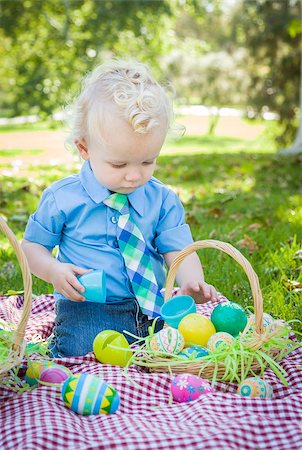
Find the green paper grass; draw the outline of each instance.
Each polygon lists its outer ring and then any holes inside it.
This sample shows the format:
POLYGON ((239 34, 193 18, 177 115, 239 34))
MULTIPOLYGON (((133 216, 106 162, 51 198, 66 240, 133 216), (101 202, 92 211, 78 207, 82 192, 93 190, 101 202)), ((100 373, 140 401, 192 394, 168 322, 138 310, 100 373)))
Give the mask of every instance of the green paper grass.
MULTIPOLYGON (((177 373, 186 371, 190 373, 190 367, 194 366, 194 373, 196 373, 196 366, 200 365, 200 369, 197 375, 209 378, 208 374, 203 374, 206 370, 212 368, 211 375, 212 385, 217 381, 241 382, 249 376, 263 376, 265 369, 270 368, 282 382, 283 384, 287 385, 286 377, 288 373, 277 363, 283 358, 297 348, 302 345, 302 343, 292 341, 288 336, 292 330, 290 326, 286 324, 280 324, 280 320, 275 322, 279 327, 273 336, 269 338, 266 342, 262 342, 260 348, 249 348, 247 345, 255 340, 254 329, 252 326, 249 331, 236 337, 232 344, 227 345, 223 344, 206 356, 190 359, 185 359, 177 355, 170 355, 152 350, 150 346, 150 341, 153 336, 156 322, 154 321, 152 327, 149 327, 149 334, 144 340, 143 344, 133 352, 129 365, 134 364, 144 367, 154 369, 162 369, 162 372, 173 372, 177 373), (219 375, 219 370, 223 367, 224 371, 223 375, 219 375)), ((271 330, 275 330, 272 326, 271 330)))
MULTIPOLYGON (((14 335, 16 327, 13 323, 0 321, 1 330, 0 328, 0 367, 5 367, 11 357, 12 348, 14 341, 14 335)), ((20 394, 33 389, 30 385, 20 378, 18 374, 21 364, 20 364, 15 367, 7 371, 7 373, 0 374, 0 386, 20 394)), ((48 342, 41 339, 27 344, 24 353, 24 357, 29 365, 30 357, 35 354, 43 357, 44 358, 48 358, 48 342)))

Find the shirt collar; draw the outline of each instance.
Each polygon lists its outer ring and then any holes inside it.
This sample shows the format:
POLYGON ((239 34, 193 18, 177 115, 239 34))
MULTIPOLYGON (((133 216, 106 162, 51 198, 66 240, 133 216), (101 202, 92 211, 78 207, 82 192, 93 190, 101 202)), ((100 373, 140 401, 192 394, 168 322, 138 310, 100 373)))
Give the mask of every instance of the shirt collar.
MULTIPOLYGON (((79 176, 82 185, 85 190, 91 199, 97 204, 101 203, 109 196, 111 192, 106 188, 99 183, 94 174, 91 168, 90 161, 86 160, 83 165, 79 176)), ((134 191, 128 194, 128 199, 131 205, 136 211, 136 212, 142 216, 144 215, 145 205, 145 186, 141 186, 134 191)))

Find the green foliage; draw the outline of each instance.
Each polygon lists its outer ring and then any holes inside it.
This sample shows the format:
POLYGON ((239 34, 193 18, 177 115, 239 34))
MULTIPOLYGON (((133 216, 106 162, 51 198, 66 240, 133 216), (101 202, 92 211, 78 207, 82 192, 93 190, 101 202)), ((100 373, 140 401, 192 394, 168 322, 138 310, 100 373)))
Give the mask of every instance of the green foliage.
POLYGON ((47 116, 64 106, 70 93, 76 93, 79 88, 79 82, 83 75, 104 58, 104 50, 114 55, 129 55, 128 47, 130 47, 133 56, 143 56, 142 49, 147 50, 142 59, 153 62, 155 66, 162 47, 161 37, 169 23, 168 19, 171 13, 169 3, 165 1, 108 0, 104 1, 92 0, 64 0, 50 0, 38 2, 34 0, 17 1, 0 0, 1 23, 0 38, 3 44, 0 50, 0 57, 3 62, 0 66, 0 75, 4 94, 1 98, 0 114, 8 116, 35 114, 47 116))
MULTIPOLYGON (((170 139, 159 159, 156 176, 171 186, 178 192, 185 206, 187 220, 191 227, 195 240, 211 238, 229 242, 237 248, 248 258, 259 277, 264 299, 264 310, 276 317, 287 320, 300 318, 302 313, 301 289, 302 285, 302 231, 301 172, 302 160, 298 157, 281 158, 276 155, 269 143, 262 140, 253 142, 240 139, 210 136, 190 136, 180 139, 170 139)), ((76 168, 41 166, 26 169, 26 175, 17 177, 8 174, 0 176, 0 213, 7 216, 9 225, 21 240, 28 216, 34 211, 44 188, 54 181, 78 170, 76 168)), ((199 252, 207 280, 223 292, 230 300, 237 301, 245 307, 253 305, 247 278, 240 266, 228 256, 214 250, 207 249, 199 252)), ((22 290, 22 282, 17 262, 9 245, 4 237, 0 235, 0 293, 6 293, 9 289, 22 290)), ((34 277, 33 292, 37 294, 52 292, 52 287, 34 277)), ((302 330, 301 326, 295 324, 294 328, 302 330)), ((10 170, 9 164, 1 168, 10 170)))
POLYGON ((278 137, 279 145, 286 145, 292 141, 296 132, 299 100, 301 57, 301 0, 255 0, 253 1, 242 1, 238 4, 231 22, 234 41, 239 45, 247 48, 249 53, 246 63, 249 69, 250 83, 248 88, 249 96, 249 104, 253 107, 256 114, 260 114, 268 109, 278 114, 281 126, 281 133, 278 137))

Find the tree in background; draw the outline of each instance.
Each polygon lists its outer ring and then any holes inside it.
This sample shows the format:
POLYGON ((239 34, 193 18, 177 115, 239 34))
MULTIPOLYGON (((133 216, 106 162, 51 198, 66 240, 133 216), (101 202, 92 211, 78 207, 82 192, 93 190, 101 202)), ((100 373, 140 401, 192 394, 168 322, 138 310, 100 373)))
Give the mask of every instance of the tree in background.
POLYGON ((70 91, 75 93, 78 88, 78 82, 97 62, 101 62, 102 55, 107 49, 112 54, 134 54, 152 63, 158 68, 157 61, 162 52, 167 50, 162 38, 170 27, 169 19, 171 12, 169 1, 103 0, 48 0, 44 1, 28 0, 20 1, 0 0, 0 39, 3 44, 0 50, 0 75, 2 88, 0 108, 0 115, 10 116, 36 114, 48 116, 63 105, 70 91))
POLYGON ((301 39, 301 0, 254 0, 252 1, 242 1, 235 6, 233 17, 231 22, 232 26, 233 40, 237 45, 245 47, 248 52, 247 69, 251 78, 249 89, 249 103, 254 109, 256 114, 260 114, 264 111, 269 110, 278 114, 280 126, 278 140, 280 145, 291 143, 297 130, 299 97, 301 53, 300 47, 301 39))
POLYGON ((0 98, 0 116, 8 117, 33 114, 48 116, 61 109, 68 99, 68 92, 76 94, 80 78, 95 65, 113 56, 133 57, 151 65, 157 77, 164 77, 171 79, 176 88, 178 99, 190 103, 200 103, 210 106, 228 106, 239 107, 255 117, 260 116, 266 111, 272 111, 279 116, 279 146, 292 142, 298 122, 298 105, 300 77, 301 0, 98 0, 26 0, 20 1, 0 0, 0 60, 1 93, 0 98))

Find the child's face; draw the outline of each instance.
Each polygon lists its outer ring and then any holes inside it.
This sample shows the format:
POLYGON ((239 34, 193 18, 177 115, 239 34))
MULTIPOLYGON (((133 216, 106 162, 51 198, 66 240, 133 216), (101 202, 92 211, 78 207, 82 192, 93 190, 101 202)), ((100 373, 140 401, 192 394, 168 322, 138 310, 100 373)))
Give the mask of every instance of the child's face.
POLYGON ((156 161, 166 136, 166 123, 164 119, 162 120, 163 124, 156 127, 146 134, 140 134, 134 131, 125 119, 113 114, 107 113, 102 128, 102 134, 103 140, 98 142, 91 142, 87 144, 78 143, 78 147, 84 160, 89 160, 95 176, 100 183, 108 189, 112 191, 124 194, 128 194, 144 184, 152 177, 155 167, 156 161))

